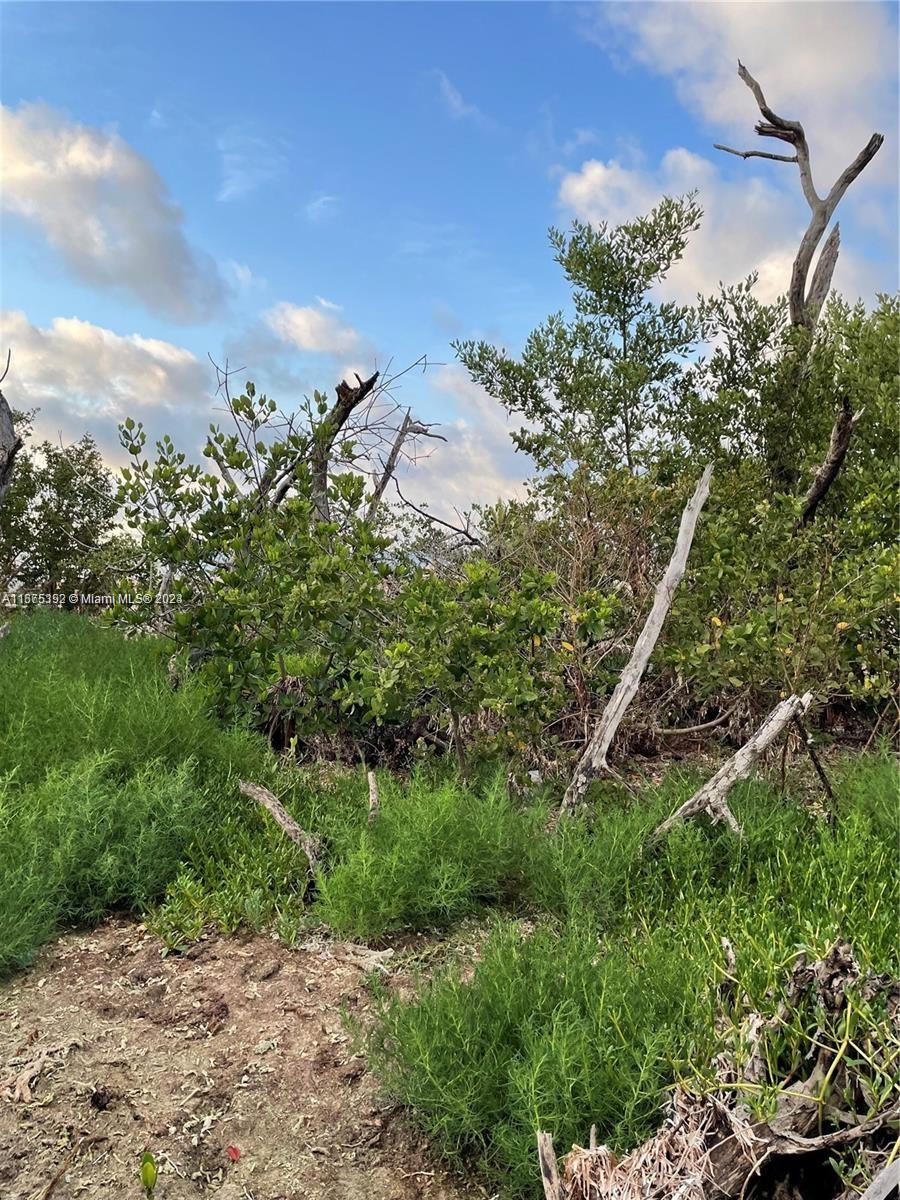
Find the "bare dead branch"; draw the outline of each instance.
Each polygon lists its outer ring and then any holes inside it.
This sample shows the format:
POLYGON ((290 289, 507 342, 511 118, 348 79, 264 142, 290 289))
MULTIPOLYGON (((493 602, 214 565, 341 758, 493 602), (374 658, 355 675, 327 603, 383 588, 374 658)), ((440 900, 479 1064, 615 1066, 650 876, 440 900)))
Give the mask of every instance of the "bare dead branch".
POLYGON ((852 415, 848 398, 844 397, 838 410, 830 437, 829 447, 824 460, 818 469, 806 495, 802 512, 797 527, 805 526, 813 520, 819 505, 827 494, 837 476, 846 457, 852 437, 853 431, 862 416, 862 409, 852 415))
POLYGON ((746 160, 750 158, 759 158, 788 163, 797 163, 799 158, 795 155, 780 155, 763 151, 756 151, 752 150, 742 151, 720 144, 714 144, 714 148, 723 152, 728 153, 746 160))
POLYGON ((416 505, 402 494, 398 481, 394 478, 394 485, 400 500, 408 507, 427 520, 440 525, 461 536, 468 545, 481 545, 481 540, 471 533, 469 525, 470 519, 467 514, 465 527, 455 525, 432 514, 416 505))
POLYGON ((751 151, 742 152, 716 143, 716 149, 744 158, 758 157, 797 163, 803 192, 811 211, 810 223, 802 239, 793 264, 788 296, 792 325, 813 329, 829 289, 839 249, 839 234, 833 234, 826 244, 808 292, 807 281, 815 252, 842 197, 878 151, 885 140, 882 134, 875 133, 849 166, 840 174, 824 199, 819 196, 814 183, 807 140, 802 123, 780 117, 770 108, 759 84, 743 64, 738 62, 738 75, 750 90, 764 119, 755 125, 757 135, 787 142, 794 146, 796 153, 794 157, 751 151))
POLYGON ((637 692, 649 659, 654 649, 677 588, 684 574, 698 518, 708 496, 713 468, 711 463, 706 468, 683 512, 675 545, 669 564, 656 589, 653 605, 617 685, 576 768, 559 810, 559 816, 570 814, 581 803, 592 780, 609 771, 607 756, 611 743, 627 709, 637 692))
POLYGON ((250 782, 241 781, 238 786, 242 794, 254 800, 267 810, 288 837, 302 849, 308 861, 310 874, 314 874, 317 866, 320 847, 317 839, 303 830, 294 820, 270 790, 250 782))
POLYGON ((697 792, 668 818, 658 826, 653 835, 654 840, 661 837, 677 823, 706 811, 713 823, 725 822, 739 836, 741 830, 727 803, 728 794, 735 783, 749 775, 763 752, 772 745, 794 719, 806 712, 812 700, 812 693, 808 692, 801 697, 793 695, 782 701, 770 713, 756 732, 697 792))

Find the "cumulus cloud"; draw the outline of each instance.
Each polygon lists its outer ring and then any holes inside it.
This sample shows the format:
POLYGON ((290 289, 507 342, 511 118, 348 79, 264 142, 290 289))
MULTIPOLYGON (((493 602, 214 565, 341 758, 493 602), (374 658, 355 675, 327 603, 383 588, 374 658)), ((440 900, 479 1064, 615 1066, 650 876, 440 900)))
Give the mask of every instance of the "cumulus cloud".
MULTIPOLYGON (((768 302, 787 290, 792 262, 809 216, 801 198, 789 196, 763 179, 727 180, 720 172, 719 165, 682 147, 667 151, 656 168, 626 166, 616 160, 588 160, 580 169, 562 176, 558 198, 564 208, 585 221, 619 223, 649 211, 664 194, 677 195, 696 189, 705 212, 699 232, 694 235, 684 257, 660 289, 667 298, 687 302, 716 290, 718 282, 735 283, 755 269, 760 276, 756 295, 768 302)), ((871 298, 877 286, 885 286, 888 281, 876 279, 868 265, 844 247, 835 274, 835 288, 851 298, 871 298)))
POLYGON ((264 314, 265 324, 283 341, 307 352, 349 355, 360 352, 365 342, 357 331, 334 315, 334 305, 330 304, 323 306, 300 306, 286 302, 280 302, 264 314))
POLYGON ((618 3, 596 6, 582 13, 583 33, 606 49, 618 50, 637 63, 673 80, 680 101, 712 125, 729 131, 745 149, 760 141, 751 128, 758 115, 752 96, 736 75, 737 59, 743 61, 762 85, 768 101, 781 116, 802 121, 807 134, 818 188, 822 194, 877 130, 889 135, 888 143, 866 170, 866 177, 893 186, 897 169, 896 30, 888 4, 814 0, 806 3, 618 3))
POLYGON ((453 364, 439 368, 431 378, 431 386, 439 395, 442 407, 451 404, 455 416, 440 427, 439 432, 447 437, 447 443, 436 443, 437 448, 404 474, 401 484, 404 493, 416 504, 428 503, 429 511, 441 517, 452 516, 454 509, 466 510, 476 503, 492 503, 499 499, 524 494, 523 482, 529 471, 530 461, 516 454, 510 436, 511 424, 505 409, 472 380, 461 366, 453 364))
POLYGON ((212 259, 191 245, 183 232, 183 217, 153 166, 117 135, 74 122, 45 104, 24 104, 15 110, 3 107, 0 135, 4 168, 3 207, 40 230, 60 255, 73 275, 90 285, 122 291, 155 311, 180 322, 206 320, 224 300, 225 287, 212 259))
POLYGON ((133 334, 125 336, 76 318, 57 318, 46 328, 33 325, 21 310, 0 313, 0 340, 12 348, 12 366, 4 390, 11 405, 18 410, 40 409, 34 424, 38 438, 76 440, 86 431, 92 432, 110 463, 125 459, 118 444, 117 425, 128 416, 143 420, 152 438, 170 431, 181 442, 187 430, 199 431, 208 420, 211 405, 210 368, 188 350, 165 341, 133 334))

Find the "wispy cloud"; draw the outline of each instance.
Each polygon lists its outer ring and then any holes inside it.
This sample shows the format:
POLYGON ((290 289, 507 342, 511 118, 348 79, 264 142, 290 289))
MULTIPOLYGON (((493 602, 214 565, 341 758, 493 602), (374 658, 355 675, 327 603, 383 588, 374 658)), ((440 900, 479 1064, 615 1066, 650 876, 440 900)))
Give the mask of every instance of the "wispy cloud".
POLYGON ((222 305, 226 289, 212 259, 189 243, 183 231, 183 215, 153 165, 116 134, 71 121, 66 115, 44 104, 22 104, 17 110, 1 108, 0 149, 4 165, 3 207, 41 230, 73 275, 89 285, 121 291, 170 319, 187 322, 206 320, 222 305))
POLYGON ((305 213, 308 220, 314 223, 319 223, 330 218, 335 213, 338 202, 338 197, 322 193, 312 198, 305 207, 305 213))
POLYGON ((454 120, 469 121, 483 128, 496 128, 496 122, 482 111, 476 104, 466 101, 458 89, 441 69, 434 69, 433 74, 438 86, 438 95, 445 110, 454 120))
POLYGON ((217 199, 222 202, 234 201, 245 197, 263 185, 281 176, 286 169, 287 160, 284 154, 265 139, 240 126, 233 126, 218 137, 217 145, 221 158, 222 180, 217 199))

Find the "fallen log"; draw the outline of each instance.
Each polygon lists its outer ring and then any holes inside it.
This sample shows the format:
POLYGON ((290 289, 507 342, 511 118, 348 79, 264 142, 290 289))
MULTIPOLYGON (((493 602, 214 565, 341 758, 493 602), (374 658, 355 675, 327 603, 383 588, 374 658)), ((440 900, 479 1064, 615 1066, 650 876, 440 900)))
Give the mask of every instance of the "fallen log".
POLYGON ((806 712, 812 700, 812 693, 808 692, 801 697, 794 694, 782 701, 771 711, 757 731, 692 797, 656 828, 653 839, 663 836, 677 823, 705 811, 713 823, 725 822, 740 837, 741 830, 727 803, 728 794, 735 783, 749 775, 763 752, 780 736, 790 723, 806 712))
POLYGON ((677 588, 684 574, 698 518, 708 496, 713 468, 711 463, 704 471, 694 493, 684 508, 674 549, 666 570, 656 589, 653 605, 629 659, 580 760, 563 798, 557 817, 569 814, 582 802, 590 782, 609 771, 607 756, 611 743, 628 707, 636 695, 648 662, 654 649, 677 588))
MULTIPOLYGON (((734 1058, 722 1053, 717 1061, 717 1086, 703 1094, 676 1087, 661 1130, 620 1160, 606 1146, 573 1147, 560 1168, 550 1133, 537 1133, 539 1166, 546 1200, 701 1200, 733 1200, 744 1195, 763 1163, 779 1158, 789 1161, 862 1142, 900 1118, 900 1101, 894 1099, 864 1116, 846 1113, 843 1101, 832 1129, 816 1133, 833 1112, 829 1101, 855 1091, 852 1069, 834 1035, 837 1021, 845 1009, 847 988, 859 984, 861 995, 894 994, 900 985, 889 977, 869 976, 861 982, 859 967, 848 943, 838 943, 826 957, 810 965, 800 955, 787 984, 785 1000, 772 1018, 748 1012, 733 1041, 734 1058), (765 1068, 770 1059, 760 1044, 766 1031, 789 1025, 802 1001, 816 1006, 823 1018, 809 1041, 813 1064, 805 1081, 784 1080, 777 1086, 774 1113, 765 1119, 755 1117, 739 1096, 774 1088, 765 1068)), ((885 1198, 878 1176, 870 1189, 872 1200, 885 1198)), ((878 1035, 874 1029, 859 1033, 861 1042, 878 1035)))
POLYGON ((317 867, 320 848, 318 839, 307 833, 297 824, 274 794, 266 788, 251 782, 239 781, 239 789, 242 794, 254 800, 267 810, 288 837, 302 849, 308 861, 310 874, 314 874, 317 867))

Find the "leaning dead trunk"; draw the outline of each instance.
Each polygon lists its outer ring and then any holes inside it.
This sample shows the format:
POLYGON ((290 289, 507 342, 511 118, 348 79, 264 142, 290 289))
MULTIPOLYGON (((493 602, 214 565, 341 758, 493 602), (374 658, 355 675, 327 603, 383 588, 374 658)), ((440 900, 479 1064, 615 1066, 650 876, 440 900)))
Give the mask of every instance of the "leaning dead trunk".
POLYGON ((698 518, 708 496, 713 467, 711 463, 706 467, 694 493, 684 509, 674 550, 665 573, 657 586, 652 608, 616 687, 578 764, 559 811, 560 816, 570 814, 583 800, 589 784, 596 778, 608 771, 607 756, 611 743, 628 707, 636 694, 648 662, 654 649, 676 590, 684 574, 698 518))
POLYGON ((735 783, 749 775, 762 753, 775 742, 793 720, 805 713, 812 700, 812 693, 808 692, 801 697, 792 695, 777 705, 756 732, 738 752, 728 760, 712 778, 655 830, 654 838, 662 836, 677 823, 705 811, 713 823, 724 822, 740 836, 741 830, 727 803, 728 794, 735 783))
POLYGON ((862 410, 852 414, 849 400, 844 396, 839 407, 831 433, 829 447, 824 460, 818 469, 804 500, 804 506, 797 526, 806 525, 814 519, 819 505, 830 489, 840 470, 848 451, 854 428, 862 416, 862 410))

